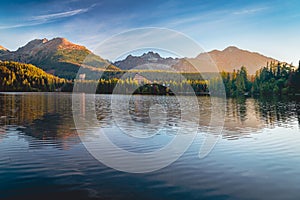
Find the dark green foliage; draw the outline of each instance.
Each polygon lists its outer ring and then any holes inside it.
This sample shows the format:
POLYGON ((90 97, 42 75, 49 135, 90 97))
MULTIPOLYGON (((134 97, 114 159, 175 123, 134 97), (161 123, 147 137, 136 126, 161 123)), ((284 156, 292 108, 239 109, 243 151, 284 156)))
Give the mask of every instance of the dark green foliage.
POLYGON ((300 81, 299 76, 297 79, 297 72, 295 72, 294 67, 290 66, 285 63, 276 63, 278 64, 271 63, 270 66, 265 67, 260 70, 256 75, 253 84, 253 94, 258 95, 283 95, 292 94, 299 90, 299 85, 298 87, 296 83, 300 81))
POLYGON ((270 95, 292 95, 300 93, 300 69, 295 70, 295 67, 288 65, 285 63, 271 63, 256 72, 256 76, 248 76, 246 67, 241 67, 241 69, 237 71, 233 71, 232 73, 224 72, 221 73, 221 77, 222 77, 227 96, 235 97, 242 96, 259 95, 263 96, 270 95))
POLYGON ((290 85, 292 92, 299 95, 300 93, 300 63, 299 61, 299 66, 297 70, 293 72, 292 73, 289 79, 290 85))

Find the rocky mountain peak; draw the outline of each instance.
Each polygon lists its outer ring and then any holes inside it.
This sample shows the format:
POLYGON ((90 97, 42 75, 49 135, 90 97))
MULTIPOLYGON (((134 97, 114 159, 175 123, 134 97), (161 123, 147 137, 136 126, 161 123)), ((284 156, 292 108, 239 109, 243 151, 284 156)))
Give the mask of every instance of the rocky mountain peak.
POLYGON ((0 45, 0 51, 8 51, 8 49, 0 45))
POLYGON ((113 64, 123 70, 129 70, 134 68, 145 69, 150 69, 165 70, 169 70, 169 68, 173 65, 177 63, 178 59, 168 58, 164 58, 159 55, 161 54, 151 51, 148 52, 143 54, 139 56, 135 56, 129 55, 123 60, 118 61, 113 64))
POLYGON ((43 40, 42 38, 42 43, 45 43, 49 41, 47 40, 49 39, 45 38, 43 40))
POLYGON ((69 42, 66 38, 56 37, 58 38, 54 38, 49 41, 49 42, 58 44, 63 45, 68 45, 73 43, 69 42))
MULTIPOLYGON (((90 69, 97 70, 102 67, 106 65, 106 61, 100 57, 94 54, 89 50, 85 47, 73 43, 64 38, 59 37, 49 40, 47 38, 41 39, 35 39, 27 43, 25 46, 21 47, 16 51, 0 51, 0 60, 10 60, 20 62, 33 64, 41 68, 47 72, 54 74, 60 77, 71 79, 75 77, 78 70, 85 58, 89 55, 89 63, 85 63, 85 67, 90 69)), ((116 67, 114 70, 118 70, 116 67)))
POLYGON ((231 72, 234 70, 240 69, 241 66, 245 66, 250 74, 255 74, 256 71, 267 64, 268 63, 276 61, 275 59, 259 54, 255 52, 251 52, 246 50, 240 49, 234 46, 230 46, 221 51, 215 50, 214 50, 205 54, 199 54, 197 57, 198 60, 201 60, 201 65, 203 66, 207 66, 206 69, 209 70, 209 68, 214 68, 214 64, 218 67, 220 71, 225 70, 223 71, 231 72), (210 57, 213 62, 213 63, 209 61, 211 59, 205 59, 209 57, 210 57))
POLYGON ((45 39, 35 39, 33 40, 32 40, 25 45, 25 46, 21 47, 16 51, 18 52, 26 52, 30 51, 35 48, 42 46, 45 42, 45 39))
POLYGON ((235 46, 229 46, 222 51, 226 51, 224 52, 228 51, 230 52, 235 51, 239 51, 240 49, 235 46))
POLYGON ((162 58, 158 53, 154 53, 153 51, 148 51, 150 52, 145 53, 140 57, 143 58, 156 58, 158 59, 162 58))

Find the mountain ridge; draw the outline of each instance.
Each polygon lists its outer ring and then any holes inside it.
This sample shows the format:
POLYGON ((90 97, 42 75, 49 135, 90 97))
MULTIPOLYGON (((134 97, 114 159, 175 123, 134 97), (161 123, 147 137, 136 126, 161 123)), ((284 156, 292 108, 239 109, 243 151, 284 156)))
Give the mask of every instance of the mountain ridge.
POLYGON ((148 51, 150 52, 144 53, 140 56, 134 56, 130 54, 124 59, 113 63, 114 65, 123 70, 139 69, 148 70, 168 70, 169 67, 177 63, 179 59, 177 58, 170 58, 172 57, 164 58, 159 55, 159 54, 152 51, 148 51))
POLYGON ((213 66, 211 65, 216 65, 219 69, 219 70, 223 71, 232 72, 230 71, 241 69, 239 68, 243 66, 246 67, 249 73, 253 74, 262 67, 267 65, 268 63, 273 62, 278 62, 278 60, 261 54, 257 52, 252 52, 247 50, 241 49, 235 46, 229 46, 222 50, 214 50, 207 53, 201 54, 201 53, 195 58, 200 60, 204 58, 204 57, 208 55, 213 61, 215 63, 211 63, 209 64, 212 68, 213 66))
POLYGON ((276 59, 269 57, 263 55, 259 53, 241 49, 237 47, 233 46, 229 46, 222 50, 214 50, 198 54, 195 58, 163 58, 157 53, 151 52, 145 53, 140 56, 135 56, 129 55, 124 59, 113 63, 122 70, 137 69, 151 69, 155 67, 159 70, 166 69, 173 71, 173 70, 183 72, 209 72, 224 71, 231 72, 240 69, 240 67, 245 66, 250 74, 253 74, 262 67, 267 65, 267 63, 274 62, 279 62, 276 59))
POLYGON ((35 65, 49 73, 53 74, 62 78, 73 79, 76 77, 78 69, 83 66, 91 70, 104 70, 108 65, 110 70, 129 70, 133 69, 150 70, 176 71, 183 72, 209 72, 224 71, 231 72, 240 69, 241 66, 245 66, 248 70, 249 74, 253 74, 262 67, 271 62, 278 62, 278 60, 263 55, 257 52, 253 52, 239 48, 235 46, 229 46, 221 50, 214 50, 198 54, 195 58, 175 58, 169 57, 165 58, 161 57, 159 53, 150 51, 139 56, 128 55, 125 59, 111 63, 105 59, 95 54, 84 46, 75 44, 62 37, 58 37, 48 40, 47 38, 30 40, 26 45, 19 48, 15 51, 10 51, 4 47, 0 46, 0 60, 9 60, 18 62, 27 63, 35 65))
POLYGON ((8 60, 25 63, 32 64, 37 66, 49 73, 53 74, 62 78, 73 79, 75 78, 80 67, 84 67, 93 70, 104 70, 107 66, 111 66, 111 70, 112 69, 118 70, 115 68, 108 62, 104 59, 88 50, 86 47, 72 43, 65 38, 56 37, 50 40, 46 39, 35 39, 30 41, 25 45, 19 48, 15 51, 7 51, 1 54, 0 55, 0 60, 8 60))

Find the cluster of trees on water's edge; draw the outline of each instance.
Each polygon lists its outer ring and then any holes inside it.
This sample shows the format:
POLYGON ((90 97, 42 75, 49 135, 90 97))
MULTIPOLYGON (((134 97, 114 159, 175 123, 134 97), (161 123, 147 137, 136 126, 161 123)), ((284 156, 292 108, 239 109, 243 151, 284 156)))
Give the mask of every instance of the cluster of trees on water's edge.
POLYGON ((73 82, 65 85, 62 89, 62 91, 70 92, 70 91, 81 92, 91 93, 104 94, 150 94, 163 95, 170 94, 168 95, 178 94, 195 93, 200 95, 203 94, 208 94, 208 82, 204 80, 190 80, 172 81, 174 80, 166 81, 154 81, 150 83, 147 80, 143 83, 139 83, 138 81, 131 78, 121 79, 114 78, 109 80, 101 79, 98 81, 75 81, 75 88, 73 82))
MULTIPOLYGON (((291 95, 300 94, 300 67, 296 68, 285 63, 276 63, 272 62, 258 71, 257 71, 255 75, 248 75, 247 69, 243 67, 239 70, 231 72, 221 72, 219 76, 210 75, 210 81, 205 80, 198 74, 183 74, 183 79, 176 78, 173 80, 165 77, 171 77, 163 75, 165 80, 155 80, 148 84, 146 79, 144 84, 139 87, 139 83, 131 76, 124 79, 116 78, 102 78, 99 82, 91 81, 80 81, 76 82, 76 90, 79 92, 83 91, 92 93, 107 94, 116 93, 131 94, 134 88, 135 94, 161 94, 159 95, 178 93, 184 94, 191 87, 194 91, 196 95, 206 95, 213 91, 216 93, 220 92, 224 89, 228 97, 246 96, 273 95, 291 95), (114 90, 116 85, 118 85, 118 90, 114 90)), ((68 87, 62 89, 66 91, 72 91, 74 83, 69 83, 68 87)), ((164 73, 166 72, 155 72, 157 74, 164 73)), ((149 73, 145 77, 149 78, 149 73)), ((163 77, 160 74, 159 77, 163 77)))
POLYGON ((128 72, 122 71, 117 72, 109 71, 103 73, 99 81, 87 80, 78 80, 72 81, 59 78, 49 74, 38 68, 32 65, 14 62, 0 62, 0 91, 53 91, 72 92, 73 88, 78 92, 105 94, 117 93, 126 94, 156 94, 160 95, 184 94, 193 91, 197 95, 207 95, 213 91, 216 93, 221 91, 223 84, 227 96, 233 97, 238 96, 265 95, 294 95, 300 93, 300 62, 298 69, 285 63, 271 63, 257 71, 255 75, 248 75, 247 70, 244 66, 239 70, 231 72, 221 72, 219 77, 213 74, 205 74, 202 78, 200 74, 192 73, 185 73, 180 75, 163 71, 154 71, 150 72, 144 71, 128 72), (134 78, 136 74, 146 78, 143 82, 134 78), (211 77, 209 81, 203 78, 203 77, 211 77))
POLYGON ((241 69, 232 73, 222 72, 221 74, 226 91, 227 96, 253 95, 294 95, 300 93, 300 61, 297 69, 294 67, 285 63, 271 63, 257 71, 255 75, 248 76, 246 67, 241 67, 241 69))

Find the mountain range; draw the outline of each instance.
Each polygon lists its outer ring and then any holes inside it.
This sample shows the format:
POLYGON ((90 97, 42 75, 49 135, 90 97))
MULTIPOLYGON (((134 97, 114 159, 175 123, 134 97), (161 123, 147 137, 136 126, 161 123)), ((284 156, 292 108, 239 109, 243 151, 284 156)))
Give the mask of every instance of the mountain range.
POLYGON ((170 70, 170 67, 178 63, 181 60, 178 58, 170 58, 172 57, 165 58, 161 57, 158 53, 154 53, 153 51, 149 51, 148 53, 145 53, 140 56, 135 56, 129 55, 123 60, 118 61, 112 64, 123 70, 139 69, 148 70, 170 70))
POLYGON ((33 64, 47 72, 53 74, 62 78, 71 79, 75 78, 79 68, 84 64, 84 68, 88 70, 104 70, 108 65, 110 70, 128 70, 132 69, 155 70, 170 71, 174 70, 182 72, 193 72, 197 71, 194 66, 200 66, 200 72, 214 72, 215 66, 217 66, 220 71, 226 71, 231 72, 240 69, 241 66, 245 66, 250 74, 254 74, 257 70, 271 62, 277 62, 277 60, 254 52, 243 50, 233 46, 228 47, 221 51, 215 50, 205 53, 201 53, 194 58, 171 58, 173 57, 163 58, 157 53, 151 51, 138 56, 128 55, 125 59, 112 63, 89 50, 85 47, 80 45, 74 44, 64 38, 55 38, 50 40, 46 39, 36 39, 31 41, 24 46, 14 51, 10 51, 4 47, 0 46, 0 60, 5 61, 6 60, 33 64))
POLYGON ((277 62, 277 60, 257 53, 244 50, 238 48, 231 45, 222 51, 216 50, 211 51, 207 53, 200 53, 197 57, 193 58, 163 58, 157 53, 151 52, 145 53, 140 56, 135 56, 129 55, 123 60, 115 62, 114 65, 118 67, 123 70, 133 69, 142 69, 163 70, 167 70, 185 72, 214 72, 218 69, 219 71, 223 71, 232 72, 233 70, 237 70, 244 66, 247 68, 249 73, 253 74, 262 67, 267 65, 267 63, 273 62, 277 62))
MULTIPOLYGON (((45 71, 49 73, 53 74, 62 78, 70 79, 75 78, 78 70, 82 65, 84 60, 84 67, 91 70, 104 70, 110 63, 101 57, 94 54, 84 46, 77 45, 70 42, 64 38, 55 38, 51 40, 45 39, 36 39, 31 41, 24 46, 19 48, 15 51, 10 51, 3 47, 0 47, 0 60, 6 61, 6 60, 33 64, 39 67, 45 71)), ((114 68, 112 65, 111 67, 113 70, 114 68)))

